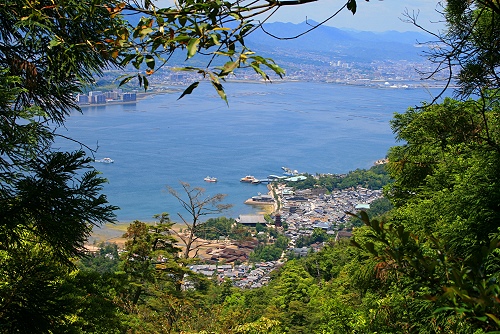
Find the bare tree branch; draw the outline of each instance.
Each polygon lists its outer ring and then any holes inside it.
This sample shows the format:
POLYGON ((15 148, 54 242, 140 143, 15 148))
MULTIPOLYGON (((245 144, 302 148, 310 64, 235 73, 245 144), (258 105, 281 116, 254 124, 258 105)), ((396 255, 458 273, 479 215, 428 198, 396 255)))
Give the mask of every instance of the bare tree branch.
MULTIPOLYGON (((187 211, 190 217, 190 222, 180 213, 177 214, 183 222, 188 232, 181 236, 181 233, 174 231, 177 236, 179 236, 185 247, 183 254, 183 257, 187 259, 191 257, 190 252, 197 249, 207 243, 196 244, 196 241, 200 239, 199 235, 203 228, 204 222, 200 220, 203 216, 221 213, 228 209, 233 205, 220 203, 225 199, 226 195, 221 193, 211 196, 205 196, 205 189, 200 187, 193 187, 188 183, 184 182, 180 182, 184 195, 182 195, 176 190, 169 186, 168 189, 169 193, 177 199, 183 208, 183 209, 187 211), (187 194, 187 199, 182 197, 187 194)), ((197 251, 193 257, 197 256, 198 252, 197 251)))

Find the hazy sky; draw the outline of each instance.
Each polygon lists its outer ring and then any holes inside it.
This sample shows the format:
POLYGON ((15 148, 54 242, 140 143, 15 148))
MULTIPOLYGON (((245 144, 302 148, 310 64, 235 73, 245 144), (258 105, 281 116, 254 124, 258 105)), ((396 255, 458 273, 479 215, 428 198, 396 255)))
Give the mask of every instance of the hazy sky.
MULTIPOLYGON (((441 8, 437 0, 386 0, 382 1, 374 0, 367 2, 363 0, 357 0, 358 9, 355 15, 345 9, 335 17, 330 20, 327 24, 338 28, 347 28, 359 30, 376 31, 396 30, 401 31, 418 30, 412 25, 401 21, 405 18, 402 13, 406 10, 411 13, 415 13, 419 12, 418 23, 432 30, 441 29, 444 25, 439 22, 443 19, 435 10, 441 8)), ((305 21, 306 17, 315 21, 320 22, 326 19, 335 13, 343 4, 344 0, 319 0, 312 3, 280 9, 273 18, 274 21, 298 23, 305 21)))
MULTIPOLYGON (((402 13, 406 10, 409 12, 420 12, 418 22, 425 27, 433 31, 443 28, 442 17, 435 11, 440 9, 439 0, 372 0, 368 2, 361 0, 357 0, 358 8, 355 15, 348 11, 344 10, 326 24, 339 28, 346 28, 369 31, 382 31, 391 30, 404 31, 419 30, 412 25, 401 21, 403 17, 402 13)), ((280 8, 274 16, 267 22, 272 22, 276 21, 298 23, 302 22, 308 19, 320 22, 332 15, 345 3, 345 0, 317 0, 316 2, 300 5, 285 7, 280 8)), ((172 3, 171 0, 158 0, 157 5, 167 6, 172 3)))

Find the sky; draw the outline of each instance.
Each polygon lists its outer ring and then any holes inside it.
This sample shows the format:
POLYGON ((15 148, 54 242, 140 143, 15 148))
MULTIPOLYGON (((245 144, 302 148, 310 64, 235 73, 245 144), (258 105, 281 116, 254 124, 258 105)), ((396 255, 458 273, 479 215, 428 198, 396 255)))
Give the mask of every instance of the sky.
MULTIPOLYGON (((442 16, 435 9, 440 9, 439 0, 372 0, 368 2, 363 0, 357 0, 357 10, 355 15, 346 10, 341 11, 338 15, 331 19, 326 25, 333 26, 337 28, 345 28, 366 31, 386 31, 390 30, 403 31, 415 31, 419 29, 411 24, 403 22, 404 17, 403 13, 407 10, 410 13, 419 13, 417 22, 430 30, 443 29, 442 16)), ((273 21, 299 23, 305 21, 306 18, 317 22, 321 22, 332 15, 345 3, 344 0, 317 0, 316 2, 280 9, 273 18, 273 21)))
MULTIPOLYGON (((438 2, 446 0, 372 0, 368 2, 364 0, 357 0, 357 11, 355 15, 346 10, 341 11, 338 15, 330 20, 326 25, 344 29, 351 29, 365 31, 373 31, 377 32, 390 30, 403 31, 416 31, 420 30, 411 24, 404 22, 400 19, 404 19, 403 12, 418 13, 418 23, 424 27, 432 31, 441 30, 444 26, 441 15, 435 11, 441 8, 438 2)), ((309 20, 321 22, 335 13, 345 2, 345 0, 318 0, 315 2, 299 5, 282 7, 266 22, 283 22, 300 23, 309 20)), ((168 6, 172 0, 156 0, 157 6, 168 6)))
MULTIPOLYGON (((440 22, 443 18, 435 11, 439 8, 438 0, 383 0, 385 1, 373 0, 367 2, 363 0, 357 0, 357 10, 355 15, 346 10, 341 11, 338 15, 331 19, 326 25, 333 26, 339 28, 345 28, 366 31, 385 31, 389 30, 404 31, 415 31, 419 29, 411 24, 403 22, 405 9, 410 13, 419 13, 418 18, 418 23, 431 30, 441 29, 444 25, 440 22)), ((343 6, 344 0, 319 0, 312 3, 280 9, 273 19, 275 21, 298 23, 305 21, 306 17, 317 22, 321 22, 335 13, 337 9, 343 6)))

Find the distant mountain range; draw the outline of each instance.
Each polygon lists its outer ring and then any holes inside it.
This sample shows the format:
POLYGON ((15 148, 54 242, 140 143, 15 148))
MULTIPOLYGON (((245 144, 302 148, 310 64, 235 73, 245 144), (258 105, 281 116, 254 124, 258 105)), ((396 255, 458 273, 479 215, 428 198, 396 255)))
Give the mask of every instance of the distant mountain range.
MULTIPOLYGON (((395 60, 422 61, 422 52, 427 49, 418 44, 431 40, 431 35, 417 32, 407 32, 389 31, 380 33, 361 31, 344 30, 323 25, 298 38, 287 40, 279 40, 267 34, 261 29, 256 30, 247 38, 246 43, 251 49, 263 53, 269 53, 272 58, 277 60, 276 56, 287 58, 302 58, 299 52, 320 54, 346 61, 366 62, 388 60, 395 60)), ((276 22, 263 25, 264 30, 277 37, 286 38, 296 36, 308 30, 318 23, 309 21, 298 24, 276 22)), ((306 56, 304 60, 312 59, 306 56)))
MULTIPOLYGON (((396 31, 374 32, 348 30, 322 25, 300 37, 288 40, 279 40, 265 33, 262 29, 258 29, 245 39, 246 45, 252 50, 265 57, 271 58, 281 65, 286 64, 293 67, 302 67, 303 65, 322 66, 332 61, 364 63, 370 63, 374 61, 399 61, 403 60, 415 62, 420 62, 424 61, 422 54, 426 47, 422 47, 419 43, 430 41, 431 36, 422 32, 400 32, 396 31)), ((298 24, 278 22, 264 24, 263 28, 272 35, 283 38, 288 38, 299 35, 318 24, 314 20, 298 24)), ((179 51, 169 61, 170 65, 185 66, 185 53, 179 51)), ((190 66, 204 66, 210 57, 198 55, 188 61, 190 66)), ((137 24, 140 16, 136 15, 127 17, 132 24, 137 24)))

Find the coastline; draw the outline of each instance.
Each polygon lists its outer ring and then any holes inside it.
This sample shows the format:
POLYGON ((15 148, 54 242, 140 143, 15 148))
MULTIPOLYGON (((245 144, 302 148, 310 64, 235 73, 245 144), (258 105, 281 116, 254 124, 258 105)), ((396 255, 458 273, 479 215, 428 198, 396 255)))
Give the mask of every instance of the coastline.
MULTIPOLYGON (((310 84, 288 98, 287 92, 302 85, 278 81, 281 88, 271 95, 260 93, 267 90, 262 83, 247 85, 243 82, 233 83, 239 87, 233 90, 238 96, 230 97, 238 103, 237 112, 221 106, 219 99, 214 102, 205 96, 213 96, 212 87, 202 87, 200 91, 202 96, 174 103, 164 102, 176 99, 176 95, 151 93, 151 97, 131 105, 123 105, 127 112, 122 114, 121 105, 111 105, 107 108, 89 108, 98 111, 83 122, 77 117, 73 127, 79 137, 91 142, 98 141, 104 156, 110 156, 115 160, 115 164, 98 166, 110 181, 104 190, 110 201, 121 208, 117 213, 118 224, 127 224, 136 219, 153 222, 152 213, 164 211, 174 213, 179 211, 178 204, 164 193, 164 184, 175 184, 178 178, 197 186, 206 175, 216 175, 220 181, 216 184, 202 184, 211 192, 228 194, 229 201, 233 206, 227 216, 237 218, 239 214, 251 214, 274 207, 270 205, 249 205, 244 202, 259 192, 265 194, 269 192, 264 184, 255 186, 239 185, 238 177, 248 174, 262 176, 279 173, 281 165, 289 165, 310 173, 347 172, 356 168, 365 168, 384 155, 387 150, 379 150, 371 142, 349 137, 350 130, 362 124, 377 129, 377 137, 384 128, 385 119, 390 117, 384 110, 398 110, 407 107, 406 98, 397 99, 387 92, 393 91, 398 95, 403 92, 389 89, 377 90, 365 89, 353 91, 364 98, 356 101, 356 106, 370 104, 380 95, 390 101, 373 106, 364 113, 352 115, 340 108, 341 104, 332 102, 343 99, 332 97, 327 105, 323 105, 323 96, 346 96, 347 88, 337 84, 310 84), (333 157, 326 159, 315 153, 324 143, 311 144, 317 134, 334 141, 338 146, 329 145, 333 157), (252 136, 257 131, 271 133, 274 137, 284 138, 277 153, 270 158, 264 147, 272 147, 273 143, 266 143, 265 136, 252 136), (272 122, 283 117, 281 123, 288 124, 290 115, 294 117, 297 135, 283 136, 281 127, 272 126, 272 122), (344 145, 376 152, 373 156, 360 157, 343 150, 344 145), (321 117, 332 116, 321 120, 314 135, 308 135, 306 125, 321 117), (319 104, 306 113, 300 106, 309 96, 319 104), (184 129, 188 125, 203 136, 187 139, 184 129), (336 125, 335 129, 346 130, 341 139, 329 135, 332 123, 336 125), (228 133, 240 149, 234 149, 218 138, 226 138, 228 133), (191 153, 189 157, 183 157, 182 153, 187 147, 191 153), (334 86, 336 94, 322 94, 329 91, 334 86), (230 127, 224 120, 233 116, 230 127), (170 125, 169 130, 165 132, 161 124, 170 125), (339 105, 335 110, 330 110, 328 105, 339 105), (185 113, 186 104, 193 112, 185 113), (138 139, 130 137, 136 133, 141 135, 138 139), (267 102, 257 107, 260 100, 267 102), (362 161, 354 164, 351 160, 362 161), (305 138, 307 146, 301 141, 305 138)), ((421 95, 408 90, 409 97, 421 95)), ((393 138, 388 138, 387 147, 393 138)))
POLYGON ((245 204, 249 205, 266 207, 268 208, 272 206, 272 211, 271 209, 269 213, 274 213, 278 212, 281 205, 279 198, 279 196, 276 196, 276 190, 279 190, 271 183, 267 185, 268 193, 268 195, 272 197, 274 201, 270 202, 264 201, 257 201, 252 199, 254 198, 250 198, 244 201, 245 204))
POLYGON ((161 91, 154 91, 142 93, 137 93, 137 97, 136 100, 131 101, 115 100, 107 100, 106 103, 94 103, 80 104, 78 105, 81 109, 95 107, 104 107, 108 105, 118 105, 135 104, 140 101, 150 97, 154 97, 155 95, 168 94, 176 93, 182 90, 170 89, 169 90, 161 91))

